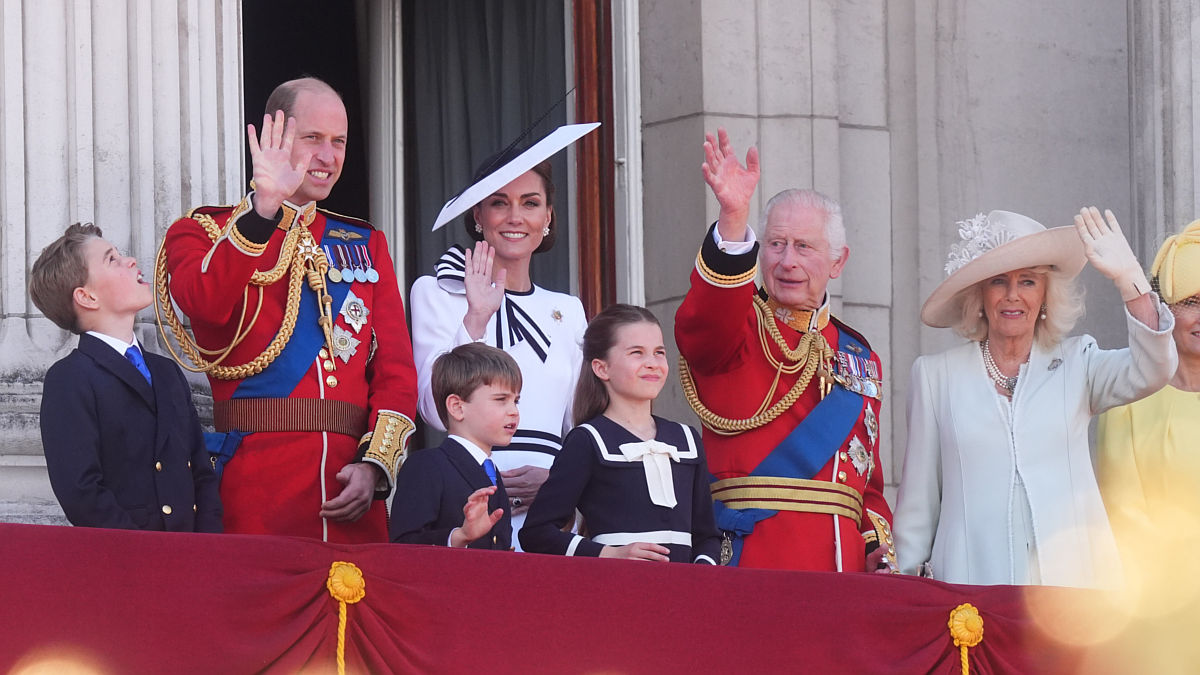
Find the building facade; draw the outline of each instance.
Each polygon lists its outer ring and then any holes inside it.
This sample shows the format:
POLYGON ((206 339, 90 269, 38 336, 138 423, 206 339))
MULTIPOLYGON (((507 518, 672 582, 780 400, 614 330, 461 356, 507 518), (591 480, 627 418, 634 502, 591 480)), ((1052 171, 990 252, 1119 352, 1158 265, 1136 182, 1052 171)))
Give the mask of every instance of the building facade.
MULTIPOLYGON (((1050 4, 1021 0, 615 0, 602 4, 611 23, 601 26, 611 110, 611 191, 603 197, 610 212, 614 299, 646 305, 662 319, 668 336, 704 229, 717 212, 700 174, 703 134, 724 125, 740 151, 757 144, 764 166, 757 205, 785 187, 814 187, 842 201, 851 253, 844 275, 831 286, 836 314, 863 332, 884 359, 886 387, 881 443, 887 482, 894 494, 904 451, 904 411, 910 365, 918 355, 944 349, 955 337, 920 325, 918 307, 942 278, 942 264, 958 220, 996 208, 1025 212, 1048 226, 1065 225, 1083 204, 1110 208, 1122 219, 1136 251, 1147 265, 1161 237, 1192 220, 1198 211, 1195 142, 1200 77, 1193 70, 1200 1, 1067 0, 1050 4)), ((73 221, 95 221, 149 273, 166 226, 195 204, 235 202, 245 190, 245 78, 243 7, 237 0, 92 0, 12 0, 0 4, 0 256, 0 521, 63 522, 46 480, 38 433, 42 372, 74 346, 74 340, 40 315, 27 296, 28 271, 39 251, 73 221)), ((407 229, 428 225, 406 221, 404 99, 421 94, 402 87, 405 25, 402 0, 360 0, 332 10, 354 12, 361 58, 361 97, 371 191, 365 214, 387 233, 402 280, 419 274, 405 252, 407 229)), ((1091 270, 1085 272, 1089 313, 1082 326, 1105 346, 1120 346, 1124 338, 1119 297, 1091 270)), ((676 385, 663 394, 657 411, 669 417, 693 420, 676 385)), ((599 273, 571 249, 569 285, 577 291, 599 273)), ((152 310, 137 323, 138 339, 162 350, 152 310)), ((582 0, 565 3, 564 35, 577 37, 582 0)), ((193 379, 203 409, 203 377, 193 379)))

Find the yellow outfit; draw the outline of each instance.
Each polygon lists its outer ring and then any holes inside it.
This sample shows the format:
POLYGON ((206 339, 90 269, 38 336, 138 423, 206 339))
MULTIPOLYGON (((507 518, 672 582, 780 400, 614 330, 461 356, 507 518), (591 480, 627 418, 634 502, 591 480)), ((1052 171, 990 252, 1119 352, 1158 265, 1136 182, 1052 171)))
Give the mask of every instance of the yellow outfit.
POLYGON ((1097 469, 1100 486, 1114 532, 1120 540, 1143 530, 1168 508, 1182 508, 1200 520, 1200 393, 1183 391, 1169 385, 1149 397, 1105 412, 1098 420, 1097 469))

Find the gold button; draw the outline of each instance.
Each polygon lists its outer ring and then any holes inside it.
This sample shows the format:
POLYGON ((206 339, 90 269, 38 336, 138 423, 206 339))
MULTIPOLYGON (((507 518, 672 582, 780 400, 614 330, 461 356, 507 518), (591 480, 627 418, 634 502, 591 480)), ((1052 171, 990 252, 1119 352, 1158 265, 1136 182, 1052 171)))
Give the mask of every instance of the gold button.
POLYGON ((162 469, 162 463, 160 462, 156 462, 155 465, 155 470, 157 471, 161 471, 162 469))
POLYGON ((843 451, 839 453, 839 457, 841 461, 848 461, 849 457, 847 452, 843 451))
POLYGON ((336 376, 332 375, 328 375, 325 381, 328 386, 332 387, 336 387, 338 383, 336 376))
POLYGON ((189 470, 192 466, 191 462, 189 460, 187 463, 187 467, 189 470))
POLYGON ((837 477, 839 481, 844 482, 846 481, 847 477, 847 475, 845 471, 839 471, 837 477))
POLYGON ((326 372, 332 372, 335 368, 335 364, 331 361, 323 361, 323 367, 326 372))
POLYGON ((162 508, 162 512, 167 515, 170 515, 172 512, 172 508, 168 505, 163 505, 162 508))
POLYGON ((328 351, 323 348, 319 351, 319 355, 321 359, 327 359, 328 357, 328 351))

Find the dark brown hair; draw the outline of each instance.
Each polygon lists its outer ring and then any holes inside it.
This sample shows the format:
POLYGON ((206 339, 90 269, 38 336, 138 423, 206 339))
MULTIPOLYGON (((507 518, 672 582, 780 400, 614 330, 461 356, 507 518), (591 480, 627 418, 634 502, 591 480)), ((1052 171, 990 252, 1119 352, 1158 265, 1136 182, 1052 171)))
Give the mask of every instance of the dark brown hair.
MULTIPOLYGON (((557 211, 553 210, 555 190, 552 174, 551 162, 547 159, 534 166, 531 170, 541 178, 546 198, 546 206, 552 209, 549 226, 549 234, 545 235, 534 253, 541 253, 550 250, 554 245, 557 234, 557 211)), ((492 156, 484 160, 476 170, 472 184, 481 180, 494 170, 500 168, 520 154, 521 150, 510 150, 492 156)), ((476 231, 475 209, 480 205, 476 205, 467 211, 464 217, 464 228, 473 241, 480 241, 484 239, 483 233, 476 231)))
POLYGON ((582 348, 583 360, 574 398, 573 413, 574 424, 578 425, 604 412, 610 404, 609 393, 604 383, 594 373, 591 362, 595 359, 607 360, 609 351, 615 344, 617 331, 624 326, 639 323, 650 323, 661 328, 661 324, 653 313, 642 307, 625 304, 615 304, 606 308, 590 321, 585 332, 582 348))
POLYGON ((454 394, 466 401, 482 385, 505 385, 518 394, 522 387, 522 375, 514 359, 504 351, 477 341, 461 345, 438 357, 433 366, 431 380, 431 386, 438 414, 443 424, 448 428, 449 422, 446 401, 449 395, 454 394))
POLYGON ((75 289, 86 285, 88 281, 88 271, 84 248, 91 239, 103 236, 100 228, 91 223, 74 223, 67 228, 64 234, 44 248, 32 267, 30 274, 29 292, 34 305, 48 318, 61 328, 76 333, 80 333, 73 295, 75 289))
POLYGON ((264 110, 265 114, 273 116, 277 110, 284 111, 285 119, 293 116, 296 101, 300 93, 304 91, 316 94, 321 93, 331 93, 341 99, 341 94, 323 80, 309 75, 299 78, 283 82, 274 89, 268 98, 264 110))

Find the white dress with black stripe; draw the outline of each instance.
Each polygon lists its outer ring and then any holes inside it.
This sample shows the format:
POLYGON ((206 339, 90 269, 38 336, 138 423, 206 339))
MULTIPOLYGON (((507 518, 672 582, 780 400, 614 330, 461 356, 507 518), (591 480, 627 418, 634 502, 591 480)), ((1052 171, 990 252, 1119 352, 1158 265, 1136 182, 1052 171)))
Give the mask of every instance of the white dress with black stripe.
MULTIPOLYGON (((571 407, 582 358, 581 345, 587 322, 581 301, 572 295, 554 292, 535 285, 527 293, 507 292, 503 305, 489 320, 481 342, 504 349, 517 363, 523 375, 519 428, 510 446, 494 449, 494 461, 502 472, 528 465, 548 469, 561 446, 562 437, 571 427, 571 407)), ((418 371, 418 410, 425 422, 442 431, 431 389, 431 370, 437 357, 459 345, 473 341, 462 323, 468 308, 463 284, 462 250, 455 246, 439 259, 436 276, 423 276, 414 283, 410 293, 413 351, 418 371)), ((516 534, 524 522, 525 514, 513 517, 513 544, 520 550, 516 534)))

